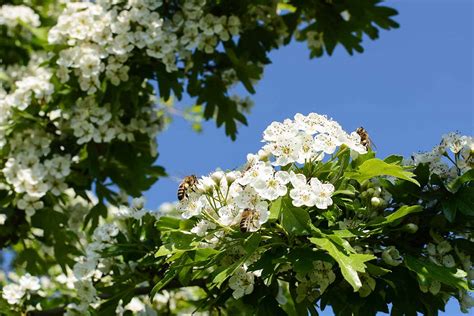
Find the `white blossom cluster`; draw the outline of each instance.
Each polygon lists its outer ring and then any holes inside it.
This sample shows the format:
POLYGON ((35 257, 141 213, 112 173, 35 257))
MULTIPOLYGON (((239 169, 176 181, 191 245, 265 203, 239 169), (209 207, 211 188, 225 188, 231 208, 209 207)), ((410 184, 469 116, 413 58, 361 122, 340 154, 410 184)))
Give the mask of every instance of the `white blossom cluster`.
POLYGON ((7 4, 0 6, 0 26, 2 25, 6 26, 9 32, 10 32, 22 23, 23 23, 32 27, 40 27, 40 19, 38 15, 30 7, 23 5, 9 5, 7 4))
POLYGON ((36 66, 37 61, 33 61, 29 66, 29 70, 25 72, 25 76, 19 78, 14 84, 14 89, 7 94, 6 92, 0 93, 0 125, 6 124, 11 115, 11 110, 16 109, 22 111, 27 109, 33 102, 40 103, 47 103, 51 98, 54 91, 54 86, 49 82, 52 75, 51 71, 48 68, 36 66))
POLYGON ((119 229, 116 224, 110 224, 106 223, 98 226, 95 230, 92 237, 93 241, 86 245, 85 252, 85 256, 79 257, 73 268, 73 274, 75 279, 74 286, 77 291, 77 297, 80 301, 80 304, 72 303, 67 306, 68 313, 72 315, 78 314, 83 315, 88 315, 90 306, 95 307, 99 302, 97 292, 94 286, 94 282, 104 277, 110 271, 110 264, 109 260, 101 257, 100 252, 115 242, 114 237, 118 235, 119 229))
POLYGON ((229 279, 229 286, 233 291, 232 296, 236 299, 238 299, 253 292, 254 287, 255 273, 247 271, 242 267, 241 267, 235 271, 233 275, 229 279))
POLYGON ((18 279, 17 282, 12 282, 4 286, 2 290, 2 297, 11 305, 19 305, 23 299, 27 299, 32 293, 36 293, 41 287, 40 283, 40 279, 36 277, 29 274, 25 274, 18 279))
POLYGON ((307 117, 299 113, 295 115, 294 120, 287 119, 282 122, 272 122, 266 129, 263 134, 263 141, 267 143, 264 145, 263 150, 272 155, 276 159, 272 164, 276 166, 284 166, 290 163, 297 163, 301 164, 312 161, 319 161, 323 159, 325 154, 333 154, 338 146, 345 145, 350 148, 354 154, 363 154, 367 152, 366 148, 361 144, 360 136, 355 132, 347 134, 337 122, 316 113, 310 113, 307 117))
MULTIPOLYGON (((4 163, 0 171, 2 187, 17 194, 14 203, 18 208, 26 211, 27 216, 31 217, 35 211, 44 207, 43 197, 49 192, 57 197, 67 190, 66 178, 70 175, 70 165, 78 161, 78 157, 72 157, 62 145, 59 151, 51 150, 52 141, 60 141, 63 136, 72 132, 78 144, 84 144, 89 142, 102 143, 110 142, 116 139, 127 142, 134 142, 136 134, 146 134, 152 141, 164 125, 163 117, 154 106, 154 100, 151 96, 147 106, 142 106, 134 117, 125 124, 120 120, 125 116, 123 110, 113 114, 110 104, 99 105, 94 96, 79 98, 72 107, 64 109, 48 106, 48 112, 40 110, 50 102, 55 89, 50 80, 52 76, 50 69, 39 65, 48 58, 43 54, 34 54, 27 66, 16 67, 10 66, 2 70, 13 81, 7 92, 0 84, 0 149, 7 148, 4 152, 4 163), (29 126, 10 132, 17 120, 15 114, 27 118, 29 126), (54 130, 45 131, 46 124, 50 124, 54 130), (31 116, 31 112, 39 114, 35 117, 31 116)), ((150 146, 151 155, 156 155, 156 147, 153 141, 150 146)))
POLYGON ((60 155, 56 154, 50 155, 50 146, 51 140, 45 132, 39 129, 26 129, 16 134, 9 139, 10 151, 2 172, 6 182, 19 197, 16 201, 16 205, 19 209, 23 209, 28 216, 32 216, 37 209, 41 209, 44 205, 41 199, 48 192, 58 196, 69 187, 65 183, 65 178, 70 174, 71 158, 69 155, 60 155))
POLYGON ((289 195, 295 207, 315 207, 319 209, 327 209, 333 202, 331 197, 334 192, 334 186, 330 183, 324 183, 315 177, 308 179, 304 174, 293 171, 278 170, 279 166, 302 164, 322 160, 324 155, 334 153, 337 146, 346 145, 356 153, 365 153, 366 149, 360 143, 360 138, 357 133, 347 134, 338 123, 316 113, 312 113, 307 116, 298 113, 293 120, 286 120, 282 123, 274 122, 264 131, 263 138, 266 143, 257 154, 248 154, 247 162, 242 171, 233 171, 227 172, 217 171, 208 176, 202 177, 195 186, 179 204, 177 208, 181 211, 184 218, 196 217, 200 219, 192 231, 199 236, 211 238, 206 231, 221 228, 225 230, 239 227, 251 232, 256 231, 268 220, 270 203, 280 197, 289 195))
POLYGON ((410 160, 405 161, 405 164, 410 165, 428 164, 431 173, 435 173, 444 178, 451 179, 466 172, 474 167, 474 137, 461 135, 459 133, 451 132, 443 136, 440 144, 434 147, 431 151, 413 154, 410 160), (450 167, 443 158, 446 158, 451 161, 452 166, 450 167), (449 155, 454 153, 454 159, 449 155))
POLYGON ((142 107, 136 117, 132 118, 128 124, 124 124, 119 120, 123 116, 123 112, 118 115, 113 115, 110 108, 110 104, 99 105, 93 95, 87 97, 78 99, 71 111, 65 111, 62 115, 62 128, 71 127, 74 135, 77 139, 77 144, 84 144, 92 141, 96 143, 107 143, 117 139, 122 141, 131 142, 135 140, 135 133, 139 133, 148 135, 150 139, 155 139, 162 126, 162 122, 156 112, 152 107, 142 107))
POLYGON ((141 51, 150 57, 157 59, 165 65, 168 72, 176 71, 179 62, 185 62, 196 48, 209 54, 214 52, 220 41, 229 41, 233 35, 238 35, 240 28, 240 20, 234 16, 215 16, 209 13, 204 14, 205 0, 185 0, 181 10, 176 11, 171 19, 165 19, 157 11, 162 5, 162 1, 129 0, 121 2, 100 1, 92 2, 78 2, 68 3, 63 13, 59 16, 57 24, 50 30, 48 37, 49 43, 70 46, 60 51, 57 63, 59 67, 57 74, 62 82, 68 82, 71 71, 78 78, 81 89, 92 95, 100 86, 103 74, 115 85, 128 80, 128 67, 126 63, 135 51, 141 51))

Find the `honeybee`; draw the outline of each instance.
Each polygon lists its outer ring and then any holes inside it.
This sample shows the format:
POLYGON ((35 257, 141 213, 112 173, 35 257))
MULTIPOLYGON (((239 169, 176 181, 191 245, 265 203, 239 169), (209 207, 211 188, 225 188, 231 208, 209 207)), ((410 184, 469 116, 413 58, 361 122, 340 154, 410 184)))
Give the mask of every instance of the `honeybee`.
POLYGON ((189 175, 191 176, 186 176, 182 181, 178 187, 177 196, 180 201, 188 197, 188 191, 194 187, 194 186, 197 182, 198 181, 196 176, 194 175, 189 175))
POLYGON ((372 141, 366 129, 362 127, 358 127, 360 128, 357 128, 356 133, 360 136, 361 140, 361 144, 366 147, 367 150, 372 149, 372 146, 375 147, 375 145, 372 141))
POLYGON ((248 208, 247 208, 242 212, 240 224, 240 228, 241 232, 248 232, 251 230, 252 226, 252 222, 257 218, 258 214, 256 211, 248 208))

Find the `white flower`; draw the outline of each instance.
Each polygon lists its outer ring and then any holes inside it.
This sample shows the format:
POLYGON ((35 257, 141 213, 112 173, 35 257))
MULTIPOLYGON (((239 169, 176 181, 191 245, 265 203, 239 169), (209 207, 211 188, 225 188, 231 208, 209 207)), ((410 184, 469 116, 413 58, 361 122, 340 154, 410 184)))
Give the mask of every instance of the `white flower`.
POLYGON ((143 209, 146 202, 145 196, 144 198, 143 196, 138 198, 133 198, 131 204, 132 208, 139 209, 137 210, 143 209))
POLYGON ((191 230, 191 232, 201 237, 205 236, 208 229, 215 229, 216 227, 217 226, 213 223, 205 220, 200 220, 191 230))
POLYGON ((182 212, 182 217, 186 219, 188 219, 194 216, 198 216, 201 212, 204 207, 208 204, 204 195, 200 195, 194 192, 191 192, 187 198, 180 201, 177 207, 177 210, 182 212))
POLYGON ((10 305, 14 305, 19 304, 21 300, 25 294, 25 289, 21 287, 21 286, 17 284, 12 283, 3 287, 2 292, 2 296, 10 305))
POLYGON ((334 191, 334 187, 332 184, 328 183, 323 184, 319 179, 315 178, 310 178, 310 184, 307 184, 307 178, 302 174, 295 174, 292 170, 290 173, 290 180, 294 188, 290 192, 290 196, 292 200, 293 205, 298 207, 303 206, 315 206, 321 209, 325 209, 329 206, 333 204, 331 197, 334 191))
POLYGON ((291 190, 290 191, 290 196, 292 199, 292 204, 297 207, 303 206, 314 206, 315 204, 316 196, 309 185, 303 185, 305 186, 300 186, 296 187, 291 190))
POLYGON ((297 113, 294 117, 294 121, 297 128, 305 132, 310 135, 313 135, 317 133, 321 133, 326 131, 326 126, 329 120, 326 116, 320 115, 316 113, 311 113, 307 116, 297 113))
POLYGON ((312 189, 315 194, 316 198, 315 199, 315 204, 317 208, 322 209, 327 209, 327 207, 333 204, 331 197, 334 192, 335 189, 333 185, 329 183, 321 183, 319 179, 315 178, 311 178, 310 183, 312 189))
POLYGON ((287 172, 283 171, 279 171, 275 173, 274 177, 267 179, 266 181, 261 179, 257 180, 253 185, 255 189, 262 198, 266 199, 271 201, 277 199, 278 197, 286 195, 287 191, 286 185, 290 180, 290 176, 287 172))
POLYGON ((73 272, 74 276, 77 280, 84 280, 90 278, 95 272, 95 270, 97 266, 97 262, 94 260, 87 260, 85 261, 76 263, 73 268, 73 272))
POLYGON ((263 140, 269 142, 278 142, 283 139, 290 139, 298 134, 298 128, 291 120, 287 119, 283 123, 277 122, 273 122, 264 130, 263 135, 263 140))
POLYGON ((222 207, 218 210, 219 219, 218 220, 220 224, 227 226, 231 226, 236 224, 239 222, 240 216, 239 209, 236 208, 234 204, 230 204, 222 207))
POLYGON ((0 6, 0 25, 5 25, 9 28, 12 29, 21 23, 20 21, 34 28, 40 26, 40 21, 39 17, 30 7, 23 5, 9 5, 5 4, 5 5, 0 6))
POLYGON ((252 212, 245 218, 240 219, 245 221, 246 230, 250 232, 254 232, 260 229, 261 225, 262 225, 268 221, 269 213, 268 208, 268 204, 265 200, 257 203, 254 209, 249 209, 242 211, 242 217, 245 211, 252 212))
POLYGON ((25 274, 19 279, 19 283, 22 289, 23 289, 26 291, 36 291, 40 289, 40 283, 38 278, 29 274, 25 274))
POLYGON ((271 142, 267 144, 263 147, 264 150, 272 154, 276 159, 272 164, 276 166, 284 166, 295 162, 299 160, 299 153, 301 152, 303 140, 301 136, 293 135, 283 135, 282 138, 275 142, 271 142))
POLYGON ((327 154, 332 154, 334 153, 336 149, 341 143, 338 138, 334 137, 333 135, 325 134, 319 134, 315 137, 314 146, 314 150, 318 152, 322 151, 327 154))
POLYGON ((262 161, 258 161, 248 170, 244 172, 242 177, 237 180, 241 185, 248 185, 248 184, 252 185, 259 181, 265 181, 269 179, 273 176, 274 170, 270 164, 262 161))
POLYGON ((8 217, 4 214, 0 214, 0 225, 4 225, 7 218, 8 217))
POLYGON ((301 136, 299 136, 301 140, 301 145, 299 149, 298 155, 298 159, 296 161, 297 163, 304 164, 305 162, 314 160, 315 161, 320 161, 324 158, 324 154, 322 151, 318 151, 316 150, 317 148, 314 143, 314 140, 312 136, 308 134, 301 134, 301 136))
POLYGON ((31 217, 32 216, 33 216, 36 210, 43 208, 44 205, 42 201, 28 195, 24 195, 22 198, 17 201, 17 207, 20 209, 25 210, 26 215, 31 217))
POLYGON ((210 192, 216 187, 216 183, 215 182, 211 177, 207 176, 202 176, 204 177, 201 177, 196 185, 196 190, 202 193, 210 192))
POLYGON ((461 136, 461 135, 457 133, 451 132, 451 133, 443 135, 442 139, 441 146, 445 148, 447 147, 453 153, 459 153, 468 142, 468 137, 464 136, 461 136))
POLYGON ((136 297, 135 297, 131 299, 131 301, 124 307, 126 311, 127 310, 128 310, 134 313, 137 313, 145 310, 145 306, 143 302, 142 302, 136 297))
POLYGON ((238 299, 253 292, 254 286, 254 274, 250 272, 246 272, 243 268, 239 268, 239 269, 235 271, 234 275, 231 276, 229 280, 229 287, 234 290, 232 294, 235 299, 238 299))

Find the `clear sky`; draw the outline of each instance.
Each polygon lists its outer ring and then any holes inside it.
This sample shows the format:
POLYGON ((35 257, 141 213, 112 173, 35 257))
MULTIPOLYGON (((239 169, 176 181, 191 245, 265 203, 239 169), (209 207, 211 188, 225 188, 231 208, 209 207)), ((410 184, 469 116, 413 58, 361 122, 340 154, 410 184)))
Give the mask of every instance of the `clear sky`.
MULTIPOLYGON (((386 3, 399 11, 398 21, 402 27, 388 32, 382 31, 378 40, 364 42, 365 52, 351 57, 340 46, 333 56, 310 60, 308 51, 304 44, 293 43, 271 54, 272 64, 267 67, 262 81, 256 86, 257 94, 253 96, 255 106, 248 118, 249 126, 241 126, 235 143, 226 137, 223 129, 216 129, 213 121, 205 124, 203 133, 197 135, 184 120, 177 118, 166 131, 158 136, 160 156, 157 163, 164 166, 170 174, 180 177, 190 174, 207 174, 216 168, 231 169, 243 165, 247 153, 259 150, 262 131, 271 122, 291 118, 298 112, 305 114, 312 112, 328 115, 340 123, 346 131, 352 131, 362 125, 368 130, 377 147, 378 154, 382 157, 391 154, 409 155, 417 150, 429 150, 439 142, 441 135, 450 131, 458 131, 467 135, 473 135, 474 123, 473 76, 473 0, 393 0, 386 3)), ((169 179, 161 179, 146 194, 148 208, 155 209, 163 202, 176 200, 177 183, 169 179)), ((456 302, 448 305, 447 315, 461 315, 456 302)))

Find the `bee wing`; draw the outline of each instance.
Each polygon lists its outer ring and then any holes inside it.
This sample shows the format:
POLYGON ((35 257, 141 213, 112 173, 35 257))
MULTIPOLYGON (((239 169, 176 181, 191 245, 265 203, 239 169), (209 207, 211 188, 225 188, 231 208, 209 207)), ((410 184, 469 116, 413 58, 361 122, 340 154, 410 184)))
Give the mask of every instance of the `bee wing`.
POLYGON ((180 177, 172 175, 170 175, 169 178, 170 179, 174 182, 179 183, 181 183, 183 181, 184 177, 180 177))
POLYGON ((377 146, 376 145, 370 137, 367 139, 369 139, 371 146, 372 147, 374 148, 372 149, 377 149, 377 146))

